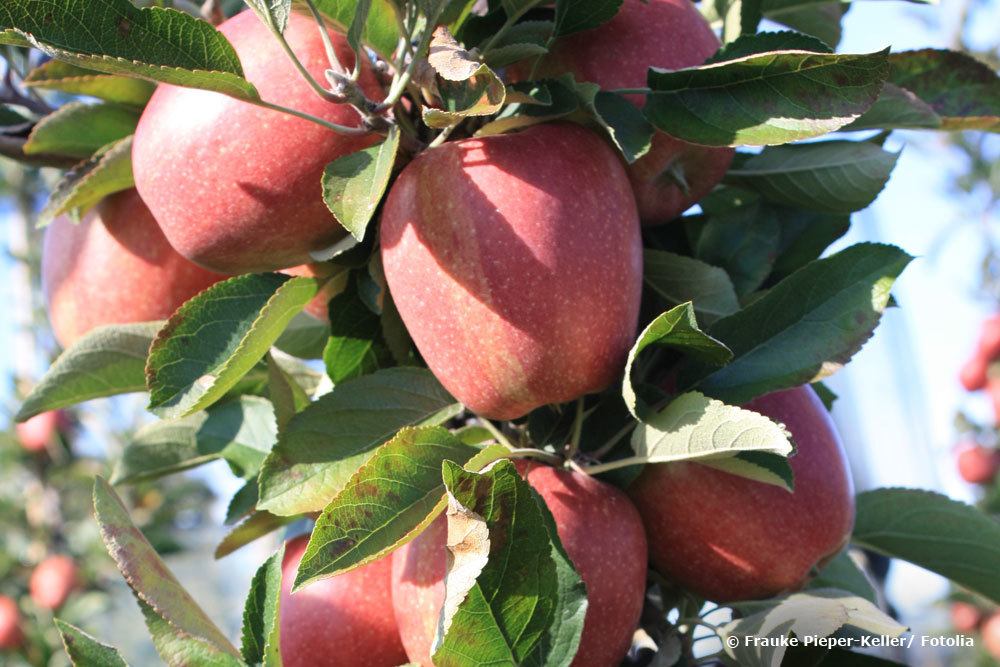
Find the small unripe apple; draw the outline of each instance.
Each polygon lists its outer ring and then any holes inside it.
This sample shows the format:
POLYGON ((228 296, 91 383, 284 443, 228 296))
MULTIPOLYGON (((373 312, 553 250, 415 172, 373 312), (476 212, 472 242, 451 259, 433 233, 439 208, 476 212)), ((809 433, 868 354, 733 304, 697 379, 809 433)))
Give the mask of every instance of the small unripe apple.
POLYGON ((284 667, 394 667, 407 662, 393 615, 390 584, 391 565, 387 557, 341 575, 317 581, 292 594, 291 590, 299 564, 308 542, 308 536, 301 536, 287 542, 282 567, 282 581, 280 605, 280 650, 284 667))
POLYGON ((0 651, 19 648, 23 642, 24 636, 21 627, 21 616, 17 605, 15 601, 9 597, 0 594, 0 651))
POLYGON ((17 438, 23 448, 28 451, 35 452, 44 451, 53 440, 62 421, 61 411, 47 411, 34 416, 24 422, 15 424, 15 430, 17 438))
POLYGON ((793 437, 799 451, 788 460, 794 474, 794 492, 690 462, 648 465, 628 490, 645 522, 653 566, 671 581, 712 601, 723 602, 765 598, 801 588, 816 570, 841 549, 848 540, 854 521, 854 493, 843 445, 826 410, 812 389, 806 386, 761 396, 744 406, 784 424, 793 437))
POLYGON ((982 613, 980 609, 974 605, 964 602, 953 602, 950 608, 951 623, 955 630, 964 634, 971 634, 976 630, 982 618, 982 613))
POLYGON ((29 590, 32 600, 40 607, 51 610, 55 610, 62 606, 70 595, 79 586, 77 566, 73 559, 65 555, 54 555, 46 558, 35 567, 29 579, 29 590))
POLYGON ((390 190, 382 215, 381 248, 385 276, 399 314, 425 361, 445 387, 473 412, 496 419, 514 419, 543 404, 565 402, 606 387, 618 377, 635 336, 642 285, 642 248, 634 198, 618 156, 597 134, 576 124, 560 123, 533 126, 519 133, 449 142, 421 154, 404 169, 390 190))
MULTIPOLYGON (((645 88, 648 68, 677 69, 700 65, 719 48, 719 40, 694 5, 688 0, 624 0, 617 14, 608 22, 594 29, 580 32, 559 39, 550 53, 540 61, 534 78, 555 77, 565 72, 572 72, 577 80, 595 83, 605 90, 645 88)), ((734 153, 733 149, 700 146, 675 139, 662 132, 656 132, 650 152, 628 167, 628 173, 634 190, 640 216, 644 224, 656 224, 671 220, 705 196, 723 178, 731 163, 734 153)), ((512 79, 524 79, 529 72, 523 64, 512 68, 512 79)), ((639 107, 646 101, 641 95, 627 95, 639 107)))
POLYGON ((984 646, 990 655, 1000 661, 1000 612, 995 612, 981 625, 981 634, 984 646))
MULTIPOLYGON (((560 540, 587 588, 588 605, 578 652, 571 667, 604 667, 618 665, 629 649, 642 609, 646 586, 646 540, 641 521, 631 502, 620 490, 586 475, 539 465, 525 465, 519 461, 518 468, 545 502, 554 518, 560 540)), ((403 642, 410 660, 426 667, 431 665, 430 654, 445 593, 447 521, 441 516, 418 537, 393 554, 393 605, 403 642)))
POLYGON ((975 444, 969 444, 959 448, 956 458, 957 466, 960 475, 967 483, 985 485, 992 483, 1000 469, 1000 450, 975 444))
POLYGON ((63 347, 67 347, 96 326, 166 319, 188 299, 224 277, 196 266, 178 254, 169 244, 135 190, 129 190, 108 197, 76 225, 66 216, 58 217, 46 230, 41 261, 42 281, 50 319, 56 338, 63 347))
MULTIPOLYGON (((300 118, 256 106, 218 93, 160 84, 147 105, 136 130, 132 153, 136 186, 172 245, 186 258, 213 270, 229 274, 277 270, 310 262, 310 252, 326 248, 347 234, 323 202, 321 177, 328 162, 367 147, 379 138, 373 134, 345 135, 300 118)), ((254 84, 263 99, 340 125, 359 126, 362 122, 353 107, 324 100, 310 87, 266 27, 252 11, 245 11, 218 26, 238 52, 246 78, 254 84)), ((292 12, 284 34, 293 51, 317 81, 326 82, 325 72, 330 66, 317 25, 312 18, 292 12)), ((339 63, 353 68, 354 55, 344 35, 330 31, 339 63)), ((381 99, 382 93, 366 60, 358 83, 370 99, 381 99)))
POLYGON ((968 391, 977 391, 986 387, 988 379, 988 361, 977 351, 962 367, 959 374, 959 380, 963 387, 968 391))

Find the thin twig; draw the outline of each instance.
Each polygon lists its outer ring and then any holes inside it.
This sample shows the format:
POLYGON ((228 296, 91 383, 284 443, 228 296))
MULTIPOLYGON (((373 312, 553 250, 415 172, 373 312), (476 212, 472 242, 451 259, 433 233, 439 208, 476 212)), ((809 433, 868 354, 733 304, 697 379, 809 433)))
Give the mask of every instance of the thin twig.
POLYGON ((582 436, 582 428, 584 420, 584 397, 579 397, 576 403, 576 410, 570 440, 566 450, 566 456, 567 460, 572 460, 576 455, 579 450, 580 441, 582 436))
POLYGON ((489 420, 482 417, 479 421, 485 429, 489 431, 500 444, 513 451, 518 450, 503 433, 489 420))
MULTIPOLYGON (((324 18, 312 0, 305 0, 308 7, 319 27, 321 37, 331 69, 342 74, 347 74, 346 70, 340 62, 329 34, 324 18)), ((361 54, 356 53, 356 57, 355 70, 360 71, 360 60, 361 54)), ((352 80, 357 80, 356 76, 352 75, 352 80)))
POLYGON ((362 126, 353 127, 332 123, 321 118, 286 107, 267 102, 263 100, 245 100, 252 104, 264 108, 292 115, 317 124, 340 134, 352 136, 358 136, 367 134, 371 132, 369 128, 362 126))

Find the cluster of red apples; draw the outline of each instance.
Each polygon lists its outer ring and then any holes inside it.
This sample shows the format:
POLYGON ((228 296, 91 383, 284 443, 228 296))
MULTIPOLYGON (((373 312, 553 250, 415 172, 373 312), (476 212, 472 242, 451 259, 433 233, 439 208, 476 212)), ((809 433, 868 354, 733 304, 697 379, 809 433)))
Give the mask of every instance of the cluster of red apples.
MULTIPOLYGON (((30 600, 36 608, 51 611, 59 610, 79 584, 79 575, 77 566, 74 560, 68 556, 57 554, 48 556, 39 562, 32 571, 28 583, 30 600)), ((8 596, 0 595, 0 650, 18 649, 24 641, 23 623, 21 613, 17 602, 8 596)))
MULTIPOLYGON (((993 367, 1000 358, 1000 315, 994 315, 982 323, 979 339, 971 357, 961 369, 959 379, 964 388, 971 392, 985 390, 989 392, 993 402, 997 425, 1000 425, 1000 376, 993 367)), ((956 451, 956 461, 960 476, 969 484, 990 485, 995 481, 1000 468, 1000 451, 995 447, 988 447, 973 441, 959 445, 956 451)))
MULTIPOLYGON (((732 150, 692 146, 658 133, 647 156, 628 166, 598 133, 581 125, 549 122, 511 134, 450 141, 412 157, 392 184, 381 215, 380 247, 388 287, 408 331, 429 367, 454 396, 482 418, 513 420, 544 404, 567 402, 605 388, 620 376, 637 328, 642 282, 641 225, 669 222, 713 188, 730 166, 732 150), (684 184, 661 177, 670 165, 683 168, 684 184)), ((264 271, 323 274, 310 258, 344 237, 322 200, 320 181, 325 164, 377 142, 377 135, 338 135, 319 126, 214 93, 160 85, 144 111, 134 138, 133 161, 136 189, 109 197, 79 224, 61 217, 47 231, 43 257, 44 286, 55 335, 66 346, 97 325, 166 318, 187 299, 225 276, 264 271)), ((576 471, 519 462, 519 470, 550 508, 563 545, 587 586, 589 604, 575 666, 616 666, 628 651, 642 611, 647 585, 647 564, 681 588, 718 602, 758 599, 801 588, 818 567, 843 548, 853 524, 853 492, 840 440, 823 405, 809 387, 759 397, 747 406, 786 425, 796 441, 794 493, 691 463, 649 466, 626 491, 576 471)), ((305 545, 303 537, 287 543, 280 648, 285 666, 430 664, 448 566, 442 517, 394 555, 290 594, 291 581, 305 545)), ((688 0, 626 0, 614 19, 600 27, 562 40, 540 66, 546 77, 569 71, 608 90, 643 86, 648 66, 676 68, 700 64, 720 46, 708 25, 688 0)), ((220 25, 262 97, 341 125, 359 124, 353 109, 321 99, 306 85, 256 16, 247 11, 220 25)), ((312 20, 293 14, 284 35, 308 70, 322 80, 327 57, 312 20)), ((384 95, 375 73, 363 62, 359 82, 370 100, 384 95)), ((354 57, 343 34, 330 33, 340 61, 350 66, 354 57)), ((309 311, 325 319, 327 293, 309 311)), ((507 78, 524 75, 515 66, 507 78)))

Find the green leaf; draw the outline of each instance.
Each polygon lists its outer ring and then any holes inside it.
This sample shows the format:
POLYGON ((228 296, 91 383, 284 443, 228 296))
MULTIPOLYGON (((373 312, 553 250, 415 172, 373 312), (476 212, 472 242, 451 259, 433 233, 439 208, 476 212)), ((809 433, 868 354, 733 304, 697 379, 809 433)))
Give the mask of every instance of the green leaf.
POLYGON ((451 552, 445 585, 446 593, 439 639, 431 657, 438 667, 465 666, 472 654, 480 664, 522 664, 552 625, 558 594, 555 564, 546 520, 528 483, 522 479, 510 461, 502 460, 482 474, 466 471, 450 461, 443 462, 442 473, 448 493, 448 547, 451 552))
POLYGON ((212 90, 243 99, 258 99, 257 91, 245 78, 236 52, 226 39, 210 24, 179 11, 157 7, 138 9, 127 0, 89 0, 85 3, 68 2, 52 3, 45 0, 6 0, 0 8, 0 31, 12 30, 23 36, 34 46, 55 59, 82 67, 107 73, 138 77, 178 85, 212 90))
POLYGON ((628 163, 634 162, 647 153, 651 146, 654 129, 635 105, 619 94, 600 90, 596 84, 583 83, 576 85, 583 106, 601 127, 603 127, 616 147, 620 150, 628 163))
POLYGON ((542 45, 531 43, 514 43, 492 48, 484 56, 485 64, 492 69, 502 68, 529 58, 538 57, 548 53, 548 49, 542 45))
POLYGON ((554 35, 561 36, 595 28, 612 19, 622 5, 622 0, 556 0, 556 7, 554 35))
POLYGON ((135 109, 110 103, 87 104, 80 102, 71 102, 45 117, 36 124, 24 146, 24 152, 29 155, 50 153, 87 159, 104 146, 124 139, 134 132, 139 116, 135 109))
POLYGON ((260 361, 288 323, 318 292, 321 282, 313 278, 270 273, 241 275, 213 285, 188 301, 175 312, 153 342, 146 367, 147 385, 150 391, 150 410, 162 418, 182 417, 206 408, 220 398, 260 361))
POLYGON ((706 60, 704 64, 712 64, 768 52, 796 50, 818 53, 831 53, 829 46, 820 40, 798 32, 788 31, 779 31, 742 35, 735 40, 722 46, 713 56, 706 60))
MULTIPOLYGON (((372 0, 365 21, 360 41, 369 46, 388 62, 392 62, 392 56, 398 44, 399 34, 391 0, 372 0)), ((367 0, 313 0, 319 11, 341 32, 346 33, 351 30, 359 5, 363 3, 367 4, 367 0)))
POLYGON ((787 456, 758 451, 748 452, 739 452, 731 456, 712 458, 698 462, 704 465, 734 475, 762 483, 780 487, 791 493, 794 489, 794 474, 787 456))
POLYGON ((71 662, 74 667, 129 667, 118 651, 118 650, 97 640, 77 627, 56 618, 54 622, 60 633, 64 648, 71 662))
POLYGON ((294 415, 301 411, 311 402, 308 394, 290 374, 284 370, 272 354, 268 353, 267 357, 268 379, 268 394, 274 409, 274 415, 278 431, 283 429, 294 415))
POLYGON ((891 153, 870 142, 827 141, 786 146, 770 147, 748 159, 727 174, 727 181, 753 189, 772 201, 789 206, 830 213, 848 213, 860 210, 872 203, 885 186, 900 154, 891 153))
POLYGON ((794 209, 778 206, 770 206, 781 225, 779 249, 771 273, 772 279, 781 280, 816 259, 835 241, 846 234, 850 226, 850 216, 845 214, 829 214, 794 209))
MULTIPOLYGON (((240 654, 176 579, 129 517, 128 512, 110 485, 98 476, 94 485, 94 507, 102 538, 108 551, 139 601, 147 607, 148 612, 170 626, 171 634, 201 640, 222 658, 234 658, 219 664, 236 664, 240 654)), ((183 663, 160 652, 167 664, 175 665, 183 663)))
POLYGON ((809 583, 809 589, 836 589, 843 590, 858 596, 874 604, 878 604, 878 597, 875 589, 867 576, 861 569, 850 555, 849 550, 845 549, 831 559, 809 583))
POLYGON ((25 400, 15 418, 19 422, 46 411, 65 407, 91 399, 145 390, 145 364, 148 351, 163 322, 151 322, 98 327, 84 335, 59 356, 25 400))
POLYGON ((244 660, 250 664, 261 664, 267 667, 281 667, 282 663, 280 652, 280 627, 279 618, 284 550, 284 544, 264 562, 254 575, 244 609, 241 637, 241 652, 244 660))
POLYGON ((891 83, 886 83, 873 106, 860 117, 841 129, 848 131, 871 129, 936 129, 941 127, 943 121, 932 108, 913 93, 891 83))
POLYGON ((27 117, 7 104, 2 104, 0 107, 0 127, 8 128, 14 126, 28 126, 32 123, 31 119, 27 117))
POLYGON ((776 22, 800 32, 813 36, 835 49, 841 42, 843 31, 842 21, 851 7, 849 3, 837 0, 765 0, 765 18, 776 22))
MULTIPOLYGON (((329 336, 329 321, 317 319, 307 313, 303 312, 295 315, 274 344, 277 349, 289 355, 303 359, 314 359, 321 358, 329 336)), ((329 280, 337 280, 336 276, 329 280)))
POLYGON ((539 123, 547 122, 568 116, 579 109, 580 100, 577 91, 577 86, 571 77, 558 80, 545 80, 511 84, 507 90, 507 101, 512 102, 503 109, 494 120, 487 123, 476 132, 476 136, 485 136, 505 133, 539 123))
POLYGON ((557 596, 552 623, 524 664, 529 667, 569 667, 576 656, 582 634, 588 603, 585 584, 575 569, 571 560, 560 542, 554 518, 543 500, 535 493, 537 505, 542 515, 551 545, 551 553, 556 572, 557 596))
POLYGON ((461 411, 461 405, 454 400, 427 369, 399 367, 383 370, 342 383, 294 417, 279 438, 279 442, 265 461, 260 478, 261 500, 257 507, 282 515, 320 511, 340 492, 358 468, 370 457, 373 450, 391 438, 403 427, 440 424, 461 411))
POLYGON ((813 637, 828 637, 847 625, 868 635, 898 637, 907 630, 869 601, 846 592, 833 589, 823 589, 793 594, 777 600, 765 602, 762 610, 726 624, 720 629, 726 653, 742 667, 776 667, 781 664, 786 648, 777 641, 792 632, 799 638, 813 637), (753 642, 753 638, 774 638, 773 643, 753 642), (735 639, 735 647, 729 644, 731 639, 735 639))
POLYGON ((995 602, 1000 603, 1000 580, 997 576, 997 564, 1000 560, 1000 524, 975 508, 933 492, 907 489, 878 489, 858 494, 853 543, 921 566, 995 602))
POLYGON ((254 513, 229 532, 217 546, 214 555, 214 559, 220 559, 256 540, 300 519, 300 516, 278 516, 265 511, 259 511, 254 513))
POLYGON ((66 172, 52 189, 47 203, 38 216, 37 227, 45 227, 57 216, 73 211, 77 216, 81 217, 108 195, 134 187, 131 157, 132 135, 100 149, 90 158, 66 172))
POLYGON ((253 10, 264 24, 270 29, 282 34, 285 31, 291 10, 292 0, 244 0, 247 5, 253 10))
POLYGON ((711 195, 702 202, 702 207, 708 213, 707 219, 687 223, 690 228, 697 228, 697 240, 693 243, 695 256, 706 263, 723 268, 730 277, 737 295, 744 296, 759 288, 771 272, 779 247, 781 226, 780 219, 773 208, 761 205, 759 198, 739 196, 735 204, 718 210, 710 206, 711 195))
POLYGON ((690 301, 696 312, 708 322, 734 313, 739 310, 739 302, 730 278, 723 269, 709 265, 696 259, 661 250, 645 249, 644 254, 644 282, 669 302, 678 304, 690 301))
POLYGON ((399 133, 394 125, 383 142, 340 158, 327 165, 322 178, 324 201, 337 220, 359 242, 363 240, 368 225, 386 190, 395 161, 399 142, 399 133))
POLYGON ((327 506, 317 521, 298 569, 295 585, 297 589, 317 579, 337 575, 372 562, 411 540, 428 525, 444 507, 444 486, 441 476, 441 466, 445 459, 464 466, 479 450, 463 443, 442 427, 403 428, 392 440, 378 448, 367 462, 357 470, 338 495, 327 506))
POLYGON ((718 321, 707 332, 728 346, 734 352, 734 360, 722 369, 688 368, 680 373, 680 387, 693 384, 708 394, 734 404, 742 404, 760 395, 814 381, 830 375, 851 358, 870 337, 888 301, 892 284, 912 258, 895 246, 865 243, 855 245, 830 257, 813 262, 791 275, 741 311, 718 321))
POLYGON ((224 521, 226 525, 233 525, 253 512, 259 499, 258 480, 255 476, 245 482, 243 486, 232 496, 226 510, 226 516, 224 521))
MULTIPOLYGON (((659 412, 648 418, 633 431, 631 441, 637 462, 656 463, 696 460, 700 463, 716 457, 730 457, 743 453, 767 454, 787 458, 794 450, 789 434, 782 427, 763 415, 709 398, 697 392, 688 392, 678 396, 659 412)), ((757 457, 757 465, 750 468, 750 478, 787 487, 787 475, 778 470, 765 475, 766 468, 757 457)), ((725 471, 740 475, 745 467, 729 461, 725 471)), ((744 457, 744 461, 754 463, 756 459, 744 457)))
POLYGON ((144 107, 155 87, 151 82, 126 76, 110 74, 77 66, 56 60, 52 60, 32 70, 23 82, 26 87, 55 90, 74 95, 81 95, 97 98, 110 102, 140 107, 144 107))
POLYGON ((968 55, 953 51, 933 49, 925 49, 892 54, 889 58, 890 68, 889 81, 894 84, 914 94, 931 108, 941 119, 943 129, 952 130, 981 129, 995 132, 1000 130, 1000 76, 988 66, 968 55))
POLYGON ((121 458, 116 464, 111 482, 115 484, 126 484, 149 480, 195 467, 221 458, 229 462, 231 466, 242 477, 256 473, 277 437, 274 409, 268 400, 254 396, 242 396, 235 400, 212 406, 209 410, 176 420, 154 422, 139 429, 126 445, 121 458))
POLYGON ((692 305, 689 301, 663 313, 651 322, 639 336, 629 353, 625 369, 622 394, 630 412, 639 419, 638 401, 633 385, 632 369, 643 350, 653 345, 670 347, 692 356, 717 365, 723 365, 731 359, 732 353, 723 344, 704 333, 698 326, 692 305))
POLYGON ((168 667, 187 667, 194 665, 201 667, 243 667, 244 663, 229 653, 221 650, 210 642, 199 637, 189 635, 179 630, 140 597, 135 596, 156 649, 168 667))
POLYGON ((648 83, 653 92, 648 95, 644 113, 653 125, 673 136, 693 143, 720 146, 779 144, 821 135, 840 128, 858 117, 873 104, 888 74, 887 50, 870 54, 838 54, 783 51, 752 55, 729 61, 673 71, 649 69, 648 83))
POLYGON ((363 303, 353 280, 348 289, 338 295, 330 303, 330 337, 324 350, 323 356, 328 375, 335 385, 346 380, 373 372, 381 367, 391 366, 393 360, 381 336, 381 318, 363 303))

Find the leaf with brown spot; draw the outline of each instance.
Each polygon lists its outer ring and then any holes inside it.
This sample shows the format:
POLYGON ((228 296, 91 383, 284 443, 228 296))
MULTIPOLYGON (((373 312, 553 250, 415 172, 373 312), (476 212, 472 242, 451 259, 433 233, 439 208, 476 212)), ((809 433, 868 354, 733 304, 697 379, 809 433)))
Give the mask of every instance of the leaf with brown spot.
MULTIPOLYGON (((337 575, 380 558, 414 538, 440 513, 444 506, 444 484, 441 477, 441 465, 445 459, 464 466, 474 458, 481 467, 483 451, 464 443, 441 427, 403 428, 393 439, 378 448, 368 461, 358 469, 335 499, 326 507, 317 522, 298 570, 296 589, 320 578, 337 575)), ((502 456, 507 452, 502 447, 488 450, 492 456, 502 456)))
POLYGON ((954 51, 935 49, 923 49, 892 54, 889 58, 890 68, 889 81, 913 94, 932 109, 941 119, 942 129, 955 130, 977 129, 995 132, 1000 131, 1000 75, 985 64, 966 54, 954 51))
POLYGON ((265 461, 261 471, 259 508, 283 515, 320 511, 333 500, 377 447, 392 438, 402 427, 440 424, 461 411, 462 407, 441 385, 428 369, 398 366, 343 382, 292 418, 279 436, 278 443, 265 461))
POLYGON ((442 473, 448 493, 450 558, 446 586, 447 631, 436 639, 433 655, 434 664, 443 667, 466 665, 467 655, 474 655, 484 664, 524 664, 554 623, 559 594, 556 565, 546 519, 530 486, 520 477, 511 461, 500 460, 481 473, 470 472, 450 461, 443 462, 442 473), (469 580, 474 574, 475 580, 470 587, 469 580))
POLYGON ((123 659, 117 649, 102 643, 87 633, 76 627, 57 618, 54 622, 60 633, 65 651, 74 667, 129 667, 123 659))
POLYGON ((212 654, 212 664, 239 665, 239 653, 226 637, 175 578, 140 531, 132 522, 124 505, 112 488, 102 477, 96 477, 94 487, 94 507, 102 538, 110 554, 141 605, 145 607, 146 620, 154 639, 160 637, 164 641, 156 643, 162 657, 170 665, 185 665, 184 646, 190 640, 196 643, 200 650, 212 654), (169 651, 160 646, 170 646, 169 651))

